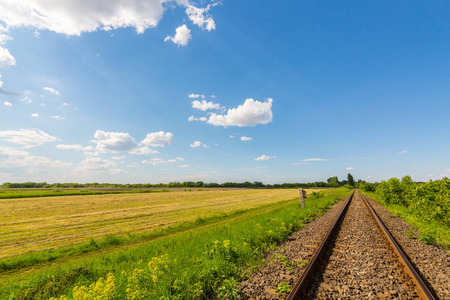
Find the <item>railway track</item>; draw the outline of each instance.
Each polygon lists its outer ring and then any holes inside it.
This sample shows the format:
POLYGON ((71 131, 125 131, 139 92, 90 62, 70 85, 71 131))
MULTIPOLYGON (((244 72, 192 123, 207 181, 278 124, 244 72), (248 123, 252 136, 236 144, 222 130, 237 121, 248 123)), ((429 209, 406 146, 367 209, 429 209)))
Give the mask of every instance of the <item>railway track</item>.
POLYGON ((355 191, 344 206, 328 232, 314 254, 300 279, 292 289, 287 299, 359 299, 363 298, 394 299, 436 299, 434 297, 410 263, 368 202, 363 195, 355 191))

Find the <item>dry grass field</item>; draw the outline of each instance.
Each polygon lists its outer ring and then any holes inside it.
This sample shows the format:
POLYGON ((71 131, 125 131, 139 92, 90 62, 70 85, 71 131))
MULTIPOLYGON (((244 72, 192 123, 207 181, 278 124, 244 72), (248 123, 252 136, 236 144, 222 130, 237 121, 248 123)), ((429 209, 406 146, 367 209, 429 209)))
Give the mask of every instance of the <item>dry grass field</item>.
POLYGON ((0 199, 0 258, 10 257, 30 251, 38 251, 85 242, 91 238, 97 239, 109 235, 119 236, 128 234, 149 232, 153 230, 195 220, 200 217, 205 218, 247 209, 291 199, 298 197, 298 190, 231 190, 199 191, 177 191, 165 193, 133 194, 118 194, 75 196, 66 196, 39 198, 0 199))

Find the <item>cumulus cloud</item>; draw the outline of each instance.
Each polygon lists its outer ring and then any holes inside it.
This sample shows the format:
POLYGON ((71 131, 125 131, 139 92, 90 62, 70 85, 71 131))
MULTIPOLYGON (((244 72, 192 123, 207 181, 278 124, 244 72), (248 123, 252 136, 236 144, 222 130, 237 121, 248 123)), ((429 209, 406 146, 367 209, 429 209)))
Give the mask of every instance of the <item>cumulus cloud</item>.
POLYGON ((161 19, 164 12, 163 1, 157 0, 144 1, 140 0, 122 1, 124 0, 112 0, 107 2, 100 0, 85 1, 69 0, 64 1, 54 0, 47 1, 37 0, 30 1, 3 1, 0 12, 0 18, 7 26, 12 27, 30 26, 40 30, 47 30, 68 35, 79 35, 83 32, 92 32, 98 30, 108 30, 125 27, 134 27, 138 33, 143 33, 146 28, 155 27, 161 19))
POLYGON ((0 139, 4 139, 8 142, 22 145, 26 148, 29 148, 39 146, 47 142, 58 141, 59 139, 48 134, 40 130, 34 129, 19 129, 21 130, 0 131, 0 139))
POLYGON ((398 154, 402 155, 400 154, 406 154, 408 151, 405 150, 398 153, 398 154))
POLYGON ((32 117, 37 117, 35 118, 39 117, 39 114, 38 113, 34 113, 30 114, 32 117))
POLYGON ((206 145, 199 141, 195 141, 194 143, 190 145, 190 147, 195 148, 202 147, 200 146, 207 148, 208 148, 210 147, 206 145))
MULTIPOLYGON (((216 27, 215 23, 212 17, 208 14, 207 14, 211 7, 212 7, 210 3, 206 8, 198 8, 192 5, 187 5, 186 12, 189 18, 193 23, 201 28, 205 29, 209 31, 214 30, 216 27)), ((213 6, 217 5, 217 3, 216 2, 213 6)))
POLYGON ((93 141, 97 143, 97 150, 103 153, 123 151, 129 151, 135 148, 137 145, 132 137, 128 133, 118 132, 105 132, 101 130, 97 130, 94 135, 95 140, 93 141))
POLYGON ((16 61, 15 59, 10 53, 7 49, 0 46, 0 68, 5 68, 7 67, 16 65, 16 61))
POLYGON ((245 100, 244 104, 238 106, 237 108, 229 109, 228 110, 226 115, 219 115, 212 112, 207 122, 208 123, 217 126, 236 126, 240 127, 249 126, 255 126, 258 124, 266 124, 272 121, 273 114, 271 109, 273 100, 270 98, 264 102, 256 101, 250 98, 245 100))
POLYGON ((205 97, 205 95, 198 94, 192 93, 187 96, 190 98, 191 98, 195 99, 200 98, 204 99, 205 97))
POLYGON ((203 121, 203 122, 207 121, 207 118, 205 117, 195 118, 197 117, 191 116, 188 118, 188 121, 203 121))
POLYGON ((141 141, 142 144, 155 147, 163 147, 166 145, 171 145, 173 141, 173 134, 169 132, 166 133, 162 131, 157 132, 149 133, 148 133, 145 139, 141 141))
POLYGON ((152 154, 159 154, 159 152, 151 149, 147 147, 139 147, 130 151, 129 154, 141 155, 152 154))
POLYGON ((220 104, 218 103, 213 103, 212 101, 208 102, 205 100, 197 101, 199 100, 194 100, 192 103, 192 107, 196 109, 198 109, 204 111, 208 110, 213 109, 217 110, 220 109, 220 104))
POLYGON ((33 156, 29 154, 29 153, 25 151, 17 150, 5 147, 0 147, 0 156, 6 156, 7 158, 6 160, 0 161, 0 166, 5 167, 36 167, 40 166, 45 167, 64 167, 72 165, 72 163, 65 163, 58 160, 53 162, 50 158, 42 156, 33 156))
POLYGON ((70 145, 66 144, 60 144, 56 146, 59 149, 67 150, 84 151, 92 151, 93 149, 93 147, 91 146, 87 146, 85 147, 79 144, 74 144, 70 145))
POLYGON ((43 89, 51 93, 59 96, 60 95, 59 91, 58 91, 51 87, 44 87, 43 89))
POLYGON ((189 30, 185 24, 181 25, 183 26, 179 26, 176 30, 176 34, 172 37, 168 36, 164 39, 165 43, 167 41, 171 41, 179 46, 186 46, 192 37, 190 29, 189 30))
POLYGON ((272 158, 276 158, 276 156, 271 156, 263 155, 261 156, 254 159, 254 160, 258 161, 262 161, 271 159, 272 158))
POLYGON ((11 103, 8 101, 4 101, 4 105, 8 107, 12 107, 13 106, 12 103, 11 103))
POLYGON ((242 141, 250 141, 253 139, 250 137, 243 136, 239 139, 242 141))
POLYGON ((203 142, 197 141, 194 142, 194 143, 190 145, 190 147, 195 148, 200 147, 202 143, 203 142))

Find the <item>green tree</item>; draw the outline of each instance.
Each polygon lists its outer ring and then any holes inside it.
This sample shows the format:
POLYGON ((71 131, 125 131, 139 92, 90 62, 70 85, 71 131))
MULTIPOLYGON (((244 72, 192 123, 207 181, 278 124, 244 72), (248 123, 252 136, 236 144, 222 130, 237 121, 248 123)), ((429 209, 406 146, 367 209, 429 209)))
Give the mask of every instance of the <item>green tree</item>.
POLYGON ((335 177, 331 177, 327 179, 328 185, 328 186, 333 187, 339 187, 340 185, 339 181, 337 176, 333 176, 335 177))
POLYGON ((350 186, 354 186, 354 181, 353 176, 349 173, 348 172, 347 179, 348 183, 350 186))

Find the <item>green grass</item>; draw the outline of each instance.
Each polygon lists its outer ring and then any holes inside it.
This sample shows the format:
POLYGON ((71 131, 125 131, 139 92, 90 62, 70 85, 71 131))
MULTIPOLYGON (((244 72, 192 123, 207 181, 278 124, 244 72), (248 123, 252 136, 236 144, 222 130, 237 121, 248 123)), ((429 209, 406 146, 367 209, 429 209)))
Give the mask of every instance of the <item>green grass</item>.
POLYGON ((204 225, 208 220, 198 219, 201 227, 164 237, 132 247, 125 248, 101 255, 90 256, 27 274, 5 277, 0 283, 0 299, 43 299, 65 295, 71 298, 93 297, 101 295, 106 299, 124 299, 128 298, 143 299, 205 299, 214 297, 231 299, 239 294, 235 285, 248 276, 249 272, 264 263, 262 253, 274 248, 294 231, 302 227, 307 222, 350 192, 345 189, 324 191, 324 196, 319 199, 312 197, 308 197, 306 208, 302 209, 296 199, 278 203, 266 207, 253 209, 224 219, 217 223, 204 225))
POLYGON ((255 210, 259 211, 262 209, 278 206, 279 202, 275 204, 270 204, 251 209, 239 210, 227 214, 225 213, 202 218, 198 217, 195 221, 185 222, 164 228, 148 232, 141 234, 137 233, 124 236, 108 235, 99 239, 95 239, 91 238, 86 242, 65 247, 60 248, 27 253, 0 260, 0 274, 9 271, 16 271, 20 269, 60 260, 64 260, 72 257, 115 248, 116 247, 151 240, 179 232, 188 230, 236 216, 255 210))
MULTIPOLYGON (((365 195, 367 195, 384 206, 391 213, 402 218, 406 222, 414 227, 419 230, 418 238, 423 242, 427 244, 436 244, 444 247, 450 250, 450 228, 441 222, 436 221, 432 220, 425 220, 414 215, 412 211, 407 207, 403 205, 395 204, 386 204, 381 198, 378 194, 370 192, 364 192, 365 195)), ((405 233, 412 237, 416 236, 410 232, 405 233)))
POLYGON ((129 190, 125 191, 109 190, 100 190, 78 189, 53 189, 51 190, 47 189, 0 189, 0 199, 21 198, 47 197, 63 196, 82 195, 89 195, 112 194, 137 193, 169 192, 166 190, 129 190))

